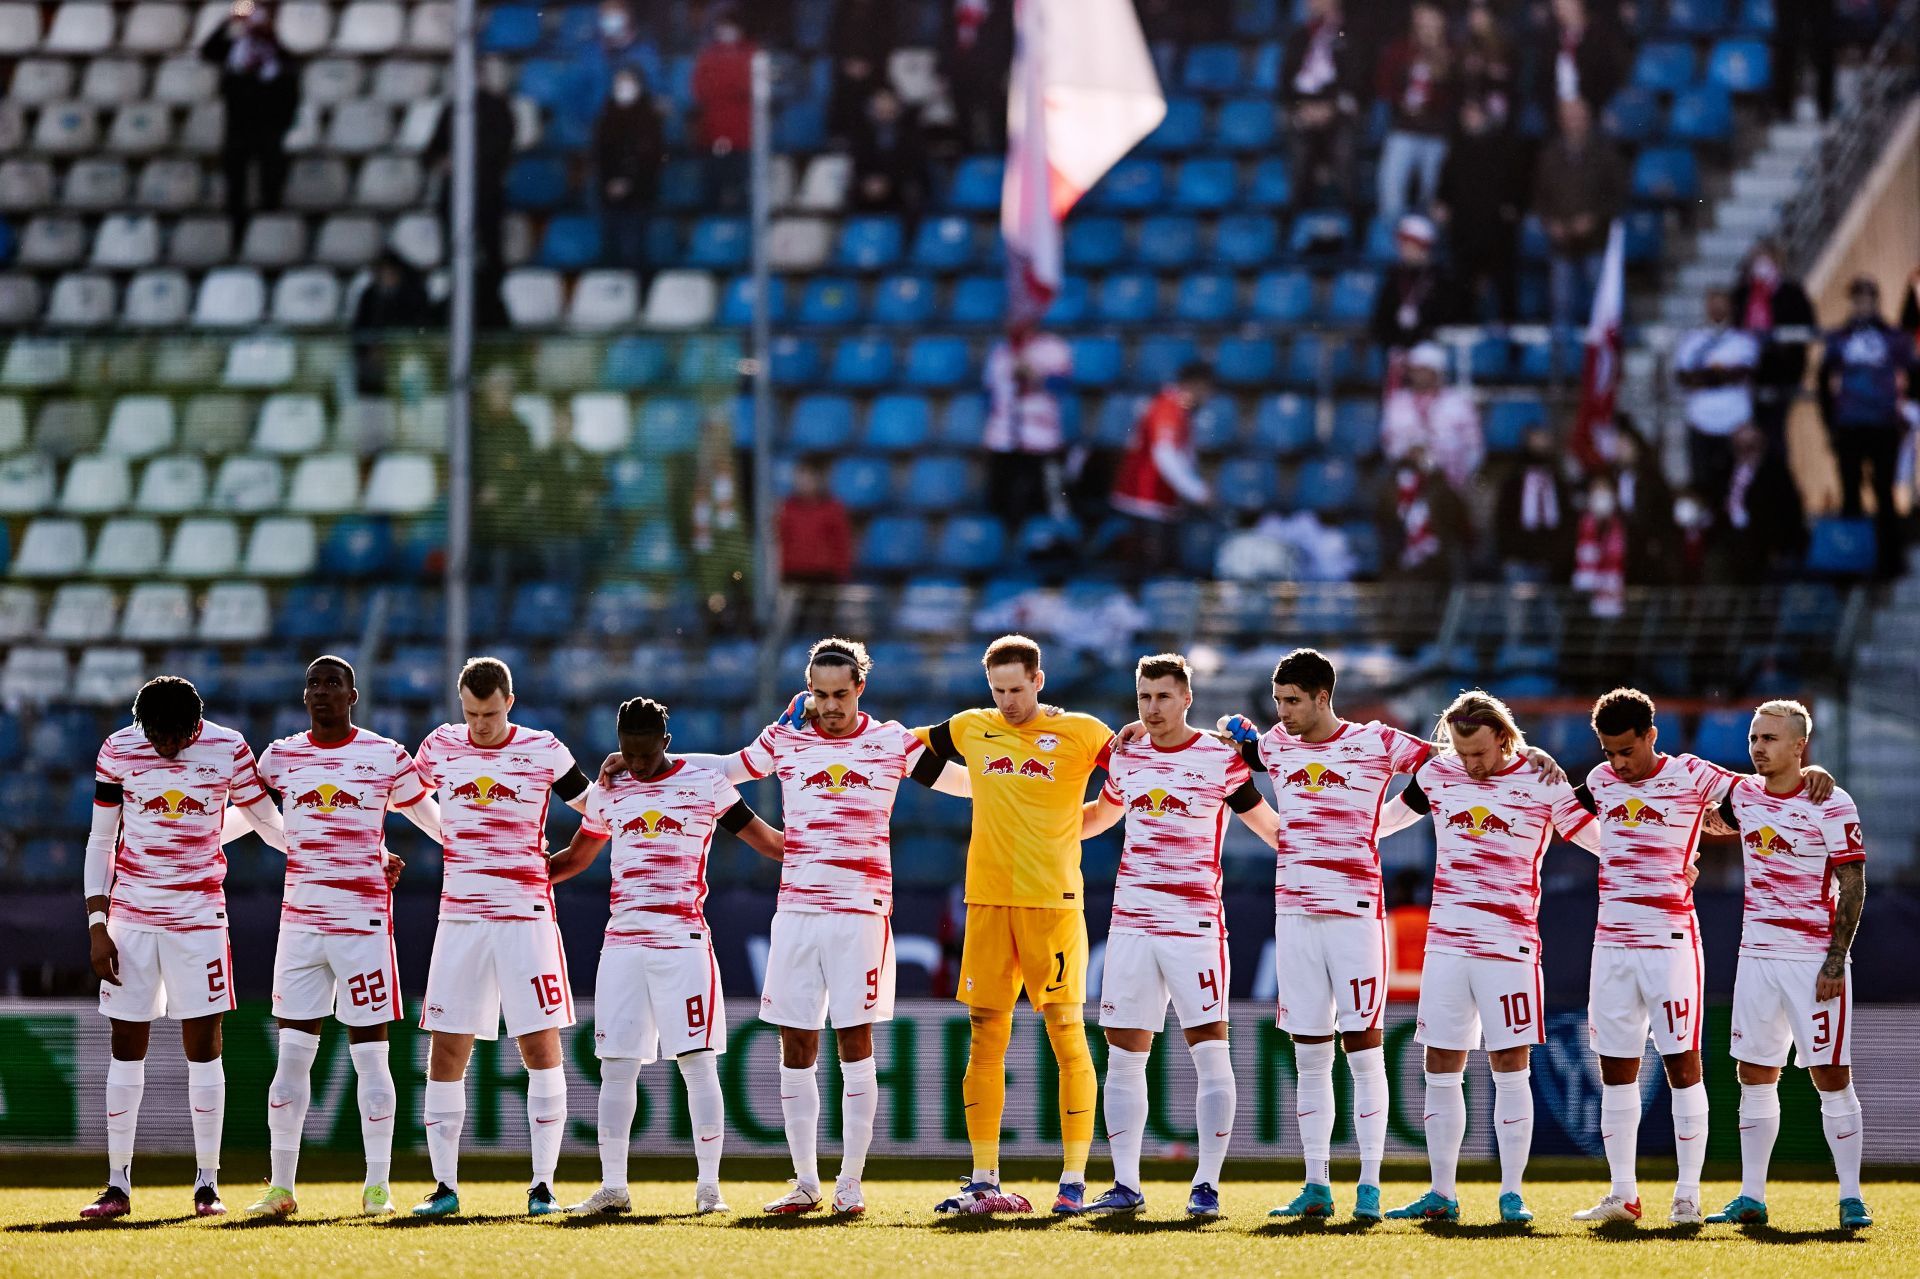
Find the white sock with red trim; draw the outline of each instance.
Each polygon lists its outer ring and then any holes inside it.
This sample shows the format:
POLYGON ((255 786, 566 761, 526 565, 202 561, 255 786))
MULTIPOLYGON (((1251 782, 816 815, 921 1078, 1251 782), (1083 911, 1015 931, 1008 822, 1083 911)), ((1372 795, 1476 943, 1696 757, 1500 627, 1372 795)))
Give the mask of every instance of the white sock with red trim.
POLYGON ((1336 1049, 1332 1041, 1295 1044, 1297 1083, 1296 1117, 1303 1145, 1306 1183, 1330 1185, 1330 1151, 1334 1116, 1333 1063, 1336 1049))
POLYGON ((876 1059, 870 1056, 864 1060, 841 1062, 843 1089, 842 1104, 843 1154, 840 1176, 858 1179, 863 1175, 865 1161, 872 1141, 878 1106, 876 1059))
POLYGON ((804 1068, 789 1068, 783 1064, 780 1068, 780 1092, 784 1125, 793 1161, 796 1182, 817 1194, 819 1187, 817 1148, 817 1130, 820 1106, 817 1078, 817 1065, 804 1068))
POLYGON ((1777 1082, 1762 1084, 1742 1084, 1738 1115, 1738 1123, 1742 1160, 1742 1196, 1764 1203, 1771 1157, 1781 1126, 1781 1110, 1777 1082))
POLYGON ((1457 1172, 1460 1151, 1467 1125, 1463 1072, 1438 1073, 1429 1071, 1424 1074, 1426 1083, 1424 1126, 1431 1173, 1431 1188, 1434 1193, 1451 1200, 1458 1199, 1457 1172))
POLYGON ((531 1134, 532 1184, 552 1187, 568 1115, 568 1099, 564 1067, 528 1069, 527 1109, 531 1134))
POLYGON ((289 1028, 279 1030, 277 1067, 269 1088, 270 1184, 294 1192, 303 1127, 311 1101, 311 1069, 321 1043, 319 1035, 289 1028))
POLYGON ((637 1081, 643 1064, 636 1058, 607 1058, 600 1062, 601 1082, 598 1100, 597 1139, 604 1188, 625 1190, 628 1186, 629 1147, 637 1109, 637 1081))
POLYGON ((350 1054, 357 1076, 357 1097, 366 1162, 365 1186, 385 1186, 390 1179, 391 1153, 397 1105, 397 1093, 391 1072, 389 1044, 383 1040, 350 1045, 350 1054))
POLYGON ((1602 1084, 1601 1122, 1603 1134, 1603 1144, 1610 1170, 1611 1194, 1627 1202, 1638 1201, 1636 1165, 1638 1133, 1641 1117, 1641 1103, 1639 1083, 1614 1085, 1602 1084))
POLYGON ((1141 1154, 1143 1146, 1143 1131, 1150 1112, 1150 1098, 1145 1073, 1152 1054, 1109 1047, 1103 1103, 1110 1153, 1116 1184, 1138 1191, 1141 1187, 1141 1154))
POLYGON ((1346 1054, 1353 1085, 1354 1124, 1361 1162, 1359 1184, 1378 1187, 1387 1131, 1389 1090, 1383 1047, 1376 1047, 1346 1054))
POLYGON ((108 1184, 130 1194, 130 1170, 134 1151, 139 1112, 144 1090, 144 1060, 109 1059, 105 1091, 106 1126, 109 1166, 108 1184))
POLYGON ((1529 1156, 1534 1124, 1534 1102, 1530 1087, 1530 1069, 1524 1068, 1515 1072, 1494 1072, 1496 1136, 1501 1168, 1501 1193, 1520 1193, 1529 1156))
POLYGON ((457 1191, 460 1146, 466 1108, 464 1078, 451 1081, 428 1080, 424 1092, 423 1119, 432 1172, 437 1183, 457 1191))
POLYGON ((1678 1170, 1675 1194, 1677 1198, 1699 1199, 1701 1175, 1706 1157, 1709 1111, 1707 1092, 1702 1082, 1690 1086, 1672 1090, 1672 1115, 1676 1140, 1676 1155, 1678 1170))
POLYGON ((703 1183, 717 1183, 724 1138, 724 1098, 717 1071, 717 1055, 711 1051, 701 1050, 678 1058, 677 1063, 686 1087, 690 1117, 695 1136, 698 1180, 703 1183))
POLYGON ((1841 1090, 1819 1092, 1823 1128, 1834 1159, 1839 1180, 1839 1198, 1861 1198, 1860 1177, 1863 1137, 1863 1111, 1854 1087, 1850 1084, 1841 1090))
POLYGON ((197 1166, 196 1185, 214 1185, 214 1174, 219 1169, 226 1089, 223 1063, 218 1057, 209 1062, 188 1062, 188 1087, 197 1166))
POLYGON ((1191 1045, 1190 1051, 1197 1077, 1195 1105, 1199 1152, 1194 1185, 1206 1184, 1218 1188, 1225 1156, 1231 1137, 1237 1106, 1237 1089, 1232 1067, 1230 1046, 1228 1040, 1208 1040, 1191 1045))

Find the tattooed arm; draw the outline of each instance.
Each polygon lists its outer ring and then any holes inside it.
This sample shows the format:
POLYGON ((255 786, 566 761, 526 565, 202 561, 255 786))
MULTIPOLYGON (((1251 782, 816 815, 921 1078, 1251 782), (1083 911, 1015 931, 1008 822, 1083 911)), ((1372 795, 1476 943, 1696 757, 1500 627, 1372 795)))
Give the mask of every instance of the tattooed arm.
POLYGON ((1848 954, 1862 915, 1865 895, 1864 861, 1840 863, 1833 868, 1838 890, 1838 897, 1832 927, 1832 939, 1816 984, 1815 999, 1823 1002, 1843 994, 1848 954))

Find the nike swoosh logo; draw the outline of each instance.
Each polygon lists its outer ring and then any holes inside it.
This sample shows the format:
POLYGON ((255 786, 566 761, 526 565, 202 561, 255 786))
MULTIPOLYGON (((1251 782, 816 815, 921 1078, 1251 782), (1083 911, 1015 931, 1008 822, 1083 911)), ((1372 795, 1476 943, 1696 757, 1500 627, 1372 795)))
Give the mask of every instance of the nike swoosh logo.
POLYGON ((1088 1109, 1082 1109, 1080 1110, 1068 1110, 1066 1113, 1071 1116, 1086 1113, 1088 1113, 1088 1109))
POLYGON ((969 1109, 974 1107, 980 1103, 964 1103, 963 1109, 969 1109))
POLYGON ((536 1118, 536 1122, 543 1125, 549 1125, 559 1121, 559 1117, 551 1118, 536 1118))
POLYGON ((285 1108, 291 1104, 290 1102, 286 1103, 270 1103, 270 1109, 276 1109, 274 1110, 285 1108))
POLYGON ((441 1121, 427 1121, 424 1125, 425 1127, 430 1128, 439 1125, 441 1121))
POLYGON ((1502 1124, 1509 1125, 1527 1121, 1524 1119, 1503 1119, 1502 1124))
POLYGON ((1612 1139, 1615 1134, 1607 1133, 1603 1133, 1603 1141, 1612 1139))
POLYGON ((194 1112, 200 1114, 210 1114, 215 1113, 214 1108, 204 1108, 194 1107, 194 1112))
POLYGON ((797 1099, 797 1095, 787 1095, 783 1094, 779 1096, 781 1100, 797 1099))
POLYGON ((1423 1122, 1429 1120, 1435 1116, 1437 1112, 1431 1112, 1423 1115, 1423 1122))
POLYGON ((1043 993, 1050 993, 1063 989, 1064 983, 1057 983, 1045 987, 1043 993))
POLYGON ((1842 1140, 1850 1138, 1858 1134, 1858 1130, 1855 1131, 1836 1135, 1836 1140, 1842 1140))
POLYGON ((1213 1010, 1214 1008, 1218 1006, 1218 1001, 1203 1006, 1202 1011, 1205 1012, 1213 1010))
POLYGON ((1378 1109, 1377 1111, 1361 1113, 1357 1118, 1364 1119, 1374 1117, 1381 1113, 1378 1109))
POLYGON ((1752 1130, 1758 1126, 1756 1125, 1739 1125, 1737 1130, 1742 1132, 1752 1130))
POLYGON ((1216 1132, 1216 1138, 1224 1138, 1230 1136, 1230 1130, 1228 1131, 1216 1132))
POLYGON ((394 1117, 391 1115, 369 1117, 367 1121, 371 1123, 388 1122, 394 1117))
POLYGON ((704 1143, 719 1140, 719 1136, 704 1137, 699 1139, 704 1143))
POLYGON ((868 1095, 863 1092, 859 1093, 851 1093, 845 1094, 849 1098, 858 1097, 868 1095))
POLYGON ((1676 1139, 1680 1141, 1692 1141, 1698 1139, 1698 1134, 1690 1136, 1680 1136, 1676 1135, 1676 1139))
POLYGON ((982 737, 989 739, 999 738, 1006 735, 993 732, 984 732, 982 737))
POLYGON ((1297 1117, 1306 1117, 1317 1113, 1317 1111, 1307 1111, 1303 1112, 1296 1112, 1297 1117))
POLYGON ((108 1112, 108 1119, 120 1117, 129 1112, 124 1110, 119 1112, 108 1112))
POLYGON ((1121 1130, 1117 1132, 1109 1132, 1108 1136, 1110 1141, 1119 1136, 1124 1135, 1128 1130, 1121 1130))

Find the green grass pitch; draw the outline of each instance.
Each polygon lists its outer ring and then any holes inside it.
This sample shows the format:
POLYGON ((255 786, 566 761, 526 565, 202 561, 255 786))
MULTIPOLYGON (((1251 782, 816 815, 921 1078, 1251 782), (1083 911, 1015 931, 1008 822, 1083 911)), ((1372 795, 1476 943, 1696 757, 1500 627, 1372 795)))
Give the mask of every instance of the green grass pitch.
MULTIPOLYGON (((1463 1222, 1451 1228, 1392 1222, 1364 1229, 1345 1219, 1352 1185, 1335 1186, 1341 1217, 1326 1225, 1268 1220, 1266 1209, 1292 1194, 1294 1184, 1259 1181, 1226 1186, 1221 1220, 1199 1224, 1183 1217, 1186 1182, 1149 1181, 1147 1213, 1134 1219, 1062 1221, 1047 1215, 1052 1186, 1032 1179, 1006 1183, 1033 1198, 1038 1211, 1030 1218, 936 1220, 929 1209, 955 1186, 951 1181, 868 1180, 866 1216, 765 1218, 758 1208, 786 1188, 777 1181, 728 1178, 723 1184, 732 1216, 693 1218, 688 1181, 635 1181, 633 1216, 586 1220, 525 1218, 522 1185, 498 1180, 463 1185, 464 1218, 441 1222, 359 1219, 357 1181, 314 1182, 300 1186, 301 1214, 287 1222, 248 1220, 241 1213, 256 1187, 236 1180, 222 1188, 232 1215, 211 1221, 190 1218, 184 1180, 136 1182, 135 1215, 117 1223, 84 1224, 73 1217, 93 1192, 82 1187, 0 1188, 0 1276, 326 1276, 393 1274, 567 1276, 867 1276, 968 1275, 999 1279, 1247 1274, 1546 1277, 1820 1276, 1920 1275, 1920 1181, 1869 1182, 1866 1195, 1878 1224, 1854 1237, 1835 1229, 1835 1193, 1830 1180, 1778 1182, 1770 1190, 1773 1225, 1761 1229, 1667 1227, 1665 1183, 1642 1183, 1649 1219, 1635 1226, 1593 1228, 1567 1220, 1605 1191, 1599 1180, 1546 1180, 1528 1188, 1537 1223, 1530 1229, 1505 1227, 1495 1221, 1496 1183, 1462 1184, 1463 1222)), ((1409 1201, 1426 1187, 1414 1168, 1390 1171, 1384 1197, 1389 1206, 1409 1201)), ((565 1178, 557 1189, 564 1204, 593 1190, 591 1181, 565 1178)), ((1705 1188, 1710 1208, 1728 1200, 1738 1186, 1718 1180, 1705 1188)), ((394 1186, 404 1209, 425 1187, 402 1181, 394 1186)))

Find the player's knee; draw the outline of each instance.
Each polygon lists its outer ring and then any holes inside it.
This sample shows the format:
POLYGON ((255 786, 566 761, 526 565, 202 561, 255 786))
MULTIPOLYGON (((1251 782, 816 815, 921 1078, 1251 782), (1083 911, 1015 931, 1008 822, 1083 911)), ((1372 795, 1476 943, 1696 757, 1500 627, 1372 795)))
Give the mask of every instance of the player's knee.
POLYGON ((640 1075, 642 1063, 638 1058, 607 1058, 600 1061, 602 1083, 628 1083, 636 1081, 640 1075))
POLYGON ((1012 1031, 1012 1015, 1010 1011, 975 1011, 971 1017, 971 1033, 969 1063, 985 1065, 1004 1062, 1012 1031))

